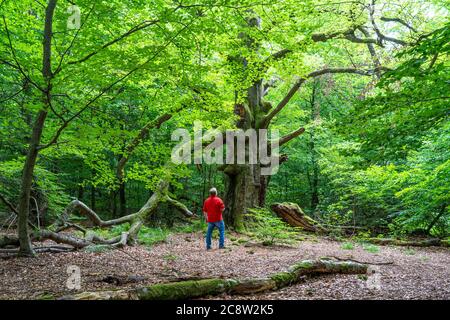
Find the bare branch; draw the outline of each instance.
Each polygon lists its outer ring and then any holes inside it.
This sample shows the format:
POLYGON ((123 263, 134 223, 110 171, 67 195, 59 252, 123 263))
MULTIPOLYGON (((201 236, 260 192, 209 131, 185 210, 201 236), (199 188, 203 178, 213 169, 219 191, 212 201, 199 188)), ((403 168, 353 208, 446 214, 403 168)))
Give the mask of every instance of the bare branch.
POLYGON ((58 66, 55 71, 55 74, 59 73, 61 71, 63 62, 65 57, 69 51, 73 46, 80 32, 88 20, 91 14, 94 9, 95 5, 95 3, 94 3, 91 8, 83 22, 80 27, 76 32, 69 45, 61 56, 58 66))
POLYGON ((27 75, 19 62, 15 52, 14 46, 13 46, 10 34, 5 17, 3 15, 3 20, 7 37, 10 50, 12 54, 13 59, 15 63, 15 65, 13 65, 5 60, 2 60, 4 63, 14 67, 15 68, 34 86, 39 90, 43 92, 44 90, 27 75))
POLYGON ((194 215, 184 204, 168 196, 166 198, 167 203, 168 202, 183 214, 188 217, 193 217, 194 215))
POLYGON ((271 120, 284 108, 301 86, 307 79, 317 77, 326 74, 333 74, 342 73, 357 74, 365 76, 372 76, 375 72, 372 70, 362 70, 354 68, 324 68, 326 69, 319 70, 312 72, 304 77, 300 78, 291 88, 286 95, 273 110, 266 115, 261 124, 260 128, 267 128, 271 120))
POLYGON ((116 171, 116 174, 120 181, 122 180, 124 175, 124 168, 129 159, 129 157, 133 152, 138 145, 146 138, 148 134, 150 129, 155 128, 159 128, 165 122, 172 118, 172 114, 166 113, 153 120, 149 121, 145 126, 141 128, 140 132, 137 135, 125 148, 124 153, 119 161, 116 171))
POLYGON ((375 10, 375 5, 376 1, 372 0, 371 4, 369 6, 369 15, 371 23, 376 34, 377 34, 380 45, 382 46, 383 41, 388 41, 396 43, 401 45, 404 46, 408 45, 408 43, 402 40, 386 36, 382 34, 375 21, 375 16, 374 18, 375 10))
POLYGON ((150 57, 145 61, 129 71, 124 75, 111 83, 103 89, 95 96, 89 101, 77 112, 72 116, 65 121, 50 140, 47 144, 38 147, 39 150, 45 149, 57 143, 60 136, 64 130, 73 120, 77 118, 86 110, 105 94, 111 90, 114 86, 126 79, 135 72, 139 70, 150 62, 163 52, 163 50, 171 44, 173 40, 187 28, 190 26, 186 24, 186 26, 182 28, 170 39, 158 50, 150 57))
POLYGON ((0 200, 13 212, 17 215, 18 213, 15 207, 1 194, 0 195, 0 200))
POLYGON ((137 32, 150 26, 154 25, 160 21, 161 20, 152 20, 150 21, 145 21, 140 23, 118 37, 104 44, 98 49, 90 53, 82 58, 78 60, 68 62, 69 65, 76 64, 78 64, 86 61, 101 51, 130 36, 137 32))
POLYGON ((382 16, 381 18, 380 16, 380 20, 387 22, 395 22, 399 23, 403 25, 412 31, 416 33, 419 32, 416 29, 409 24, 403 20, 399 18, 390 18, 382 16))
POLYGON ((55 224, 57 226, 65 226, 67 223, 71 214, 77 210, 83 215, 89 219, 95 226, 104 227, 111 226, 119 224, 126 222, 131 222, 137 215, 136 213, 115 219, 105 221, 100 218, 95 212, 82 202, 78 200, 73 200, 66 208, 63 213, 55 224))
POLYGON ((299 136, 303 133, 305 132, 305 128, 302 127, 294 131, 279 139, 279 146, 281 146, 287 143, 293 139, 299 136))
POLYGON ((266 61, 272 60, 276 60, 284 58, 287 54, 291 53, 293 51, 290 49, 283 49, 279 51, 274 53, 267 58, 266 61))
POLYGON ((325 42, 333 38, 342 38, 355 43, 368 44, 375 44, 380 45, 379 41, 376 40, 378 39, 368 38, 360 38, 355 35, 355 29, 351 29, 343 31, 329 34, 321 33, 317 33, 312 35, 312 40, 316 42, 325 42))
MULTIPOLYGON (((375 72, 378 79, 382 78, 381 77, 381 63, 379 59, 373 44, 371 43, 367 43, 367 46, 373 61, 375 68, 375 72)), ((369 37, 369 33, 366 29, 366 28, 362 26, 358 28, 364 35, 367 39, 369 37)))

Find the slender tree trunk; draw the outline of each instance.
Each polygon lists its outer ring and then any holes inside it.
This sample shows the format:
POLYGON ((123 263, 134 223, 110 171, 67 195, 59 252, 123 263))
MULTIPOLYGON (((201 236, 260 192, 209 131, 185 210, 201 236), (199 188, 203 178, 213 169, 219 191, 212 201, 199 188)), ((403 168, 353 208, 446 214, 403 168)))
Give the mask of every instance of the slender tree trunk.
POLYGON ((43 130, 49 107, 51 103, 51 81, 53 76, 51 68, 51 44, 53 29, 53 16, 56 6, 57 0, 49 0, 46 9, 44 30, 43 47, 42 74, 47 86, 43 94, 44 108, 39 111, 35 120, 28 150, 22 174, 21 189, 19 198, 18 219, 18 233, 20 245, 19 255, 24 256, 33 256, 34 254, 28 230, 28 224, 29 206, 31 189, 33 176, 39 150, 38 148, 40 144, 43 130))
POLYGON ((266 200, 267 189, 270 182, 270 180, 271 176, 261 176, 260 179, 259 197, 259 201, 258 206, 261 207, 265 206, 266 200))
POLYGON ((22 175, 21 188, 18 211, 18 231, 20 246, 19 255, 24 256, 32 256, 34 255, 28 231, 28 221, 30 197, 33 175, 38 153, 38 146, 41 140, 42 133, 47 113, 45 110, 41 110, 38 115, 34 124, 28 152, 26 158, 22 175))
POLYGON ((116 198, 116 192, 113 190, 110 191, 109 200, 109 204, 110 210, 112 214, 113 217, 117 217, 117 213, 116 198))
POLYGON ((91 189, 91 199, 90 203, 91 202, 90 206, 94 212, 95 210, 96 212, 96 189, 92 184, 91 189))
POLYGON ((311 109, 311 118, 312 124, 311 128, 309 132, 310 133, 309 150, 311 159, 312 173, 310 178, 311 198, 311 210, 315 211, 319 203, 319 195, 318 191, 319 179, 319 170, 317 161, 316 156, 317 154, 315 146, 315 142, 316 138, 315 133, 315 126, 320 119, 320 105, 316 98, 317 93, 318 81, 316 80, 313 84, 313 88, 310 101, 311 109))
POLYGON ((80 185, 78 189, 78 199, 82 201, 83 201, 84 189, 84 187, 80 185))
POLYGON ((126 187, 125 182, 121 181, 119 185, 119 203, 120 215, 123 216, 127 214, 126 197, 126 187))
POLYGON ((447 204, 443 204, 440 209, 439 213, 438 214, 429 225, 426 230, 427 234, 430 234, 431 230, 433 227, 444 214, 446 210, 447 206, 447 204))
POLYGON ((310 179, 311 197, 311 210, 314 211, 317 207, 319 203, 318 187, 319 175, 317 162, 316 158, 315 143, 314 138, 315 140, 314 130, 312 129, 311 128, 310 135, 309 149, 311 154, 312 174, 310 179))

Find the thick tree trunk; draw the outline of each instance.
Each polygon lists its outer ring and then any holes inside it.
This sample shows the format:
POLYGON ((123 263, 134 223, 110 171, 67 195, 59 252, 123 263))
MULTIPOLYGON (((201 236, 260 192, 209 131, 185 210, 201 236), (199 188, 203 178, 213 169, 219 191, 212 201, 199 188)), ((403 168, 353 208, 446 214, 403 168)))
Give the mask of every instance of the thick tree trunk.
MULTIPOLYGON (((249 64, 247 57, 243 56, 229 58, 236 63, 237 72, 241 72, 244 78, 248 77, 244 83, 250 83, 249 88, 236 88, 234 112, 239 118, 236 124, 237 128, 243 130, 254 129, 259 138, 259 129, 268 129, 272 119, 289 100, 296 90, 290 93, 288 97, 284 98, 277 108, 273 108, 271 104, 263 99, 270 85, 264 83, 264 74, 267 69, 267 60, 280 58, 290 51, 288 50, 271 56, 259 64, 249 64)), ((258 164, 248 164, 233 165, 227 164, 223 170, 225 177, 226 187, 225 204, 227 208, 225 218, 228 225, 236 229, 242 228, 245 213, 247 209, 265 205, 267 186, 269 182, 269 176, 261 176, 261 158, 258 154, 258 164)), ((259 51, 261 44, 258 40, 251 37, 250 33, 241 32, 239 36, 239 41, 257 56, 261 55, 259 51)), ((249 10, 244 28, 260 28, 261 20, 253 11, 249 10)), ((286 143, 303 133, 305 129, 301 128, 279 139, 279 145, 286 143)))
POLYGON ((253 208, 259 205, 260 189, 260 185, 255 182, 255 175, 254 171, 261 169, 255 164, 252 169, 251 165, 236 165, 228 167, 225 171, 226 180, 225 178, 226 193, 224 201, 226 206, 226 209, 224 213, 224 219, 227 225, 237 230, 241 230, 243 228, 244 216, 248 208, 253 208))
MULTIPOLYGON (((248 208, 252 208, 258 206, 262 200, 265 200, 265 188, 261 188, 260 174, 261 169, 259 164, 248 164, 230 165, 225 167, 224 172, 226 176, 225 183, 226 191, 225 200, 226 210, 224 219, 227 224, 234 229, 239 230, 243 228, 244 216, 248 208)), ((262 79, 258 79, 246 90, 244 103, 235 103, 234 113, 240 117, 236 125, 238 129, 244 130, 251 129, 258 129, 258 117, 261 113, 262 100, 264 91, 262 79)), ((259 44, 246 34, 242 32, 239 36, 245 46, 254 51, 257 52, 259 48, 259 44)), ((246 25, 250 28, 260 28, 260 17, 249 17, 246 25)), ((242 62, 243 71, 248 68, 248 60, 244 57, 240 57, 236 59, 242 62)), ((248 155, 248 145, 246 142, 246 160, 248 155)), ((236 92, 236 97, 238 96, 238 92, 236 92)))
POLYGON ((307 276, 313 276, 325 274, 363 274, 367 272, 368 266, 364 264, 348 261, 334 261, 322 259, 323 260, 305 260, 291 266, 288 271, 276 273, 266 278, 242 279, 212 279, 192 280, 159 284, 152 285, 136 289, 92 292, 85 292, 73 295, 63 297, 60 299, 71 300, 173 300, 197 298, 207 296, 213 296, 225 293, 236 295, 245 295, 259 293, 272 290, 277 290, 292 285, 301 281, 307 276))

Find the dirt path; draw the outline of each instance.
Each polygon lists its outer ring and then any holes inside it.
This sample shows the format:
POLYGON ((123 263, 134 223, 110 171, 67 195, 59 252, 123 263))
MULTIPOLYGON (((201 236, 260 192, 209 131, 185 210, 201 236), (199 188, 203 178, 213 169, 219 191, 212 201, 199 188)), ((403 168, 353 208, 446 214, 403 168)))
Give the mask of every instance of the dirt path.
POLYGON ((225 299, 402 299, 450 299, 450 250, 446 248, 436 248, 372 247, 372 253, 360 245, 355 244, 353 249, 343 249, 342 243, 323 239, 303 241, 294 247, 271 248, 263 247, 248 247, 227 243, 229 249, 205 252, 201 233, 172 235, 165 243, 156 245, 149 249, 142 246, 130 247, 120 250, 93 253, 79 252, 52 254, 40 254, 35 259, 19 258, 0 259, 0 299, 35 299, 47 294, 58 296, 73 292, 66 288, 67 266, 76 265, 81 269, 81 291, 118 288, 118 286, 100 281, 106 276, 111 275, 123 276, 130 275, 141 277, 138 282, 121 285, 121 288, 139 286, 152 283, 169 281, 176 277, 261 277, 275 272, 284 270, 290 265, 300 260, 330 256, 352 259, 369 262, 386 262, 395 261, 393 265, 374 266, 375 273, 367 277, 354 275, 333 275, 309 279, 302 283, 275 292, 243 297, 222 295, 214 298, 225 299))

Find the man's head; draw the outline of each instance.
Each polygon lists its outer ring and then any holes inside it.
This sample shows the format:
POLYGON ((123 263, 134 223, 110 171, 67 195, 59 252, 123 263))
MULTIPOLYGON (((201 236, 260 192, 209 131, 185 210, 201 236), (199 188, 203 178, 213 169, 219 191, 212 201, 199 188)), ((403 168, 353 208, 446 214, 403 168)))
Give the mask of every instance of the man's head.
POLYGON ((217 194, 217 189, 213 187, 213 188, 210 189, 209 192, 211 196, 216 196, 217 194))

